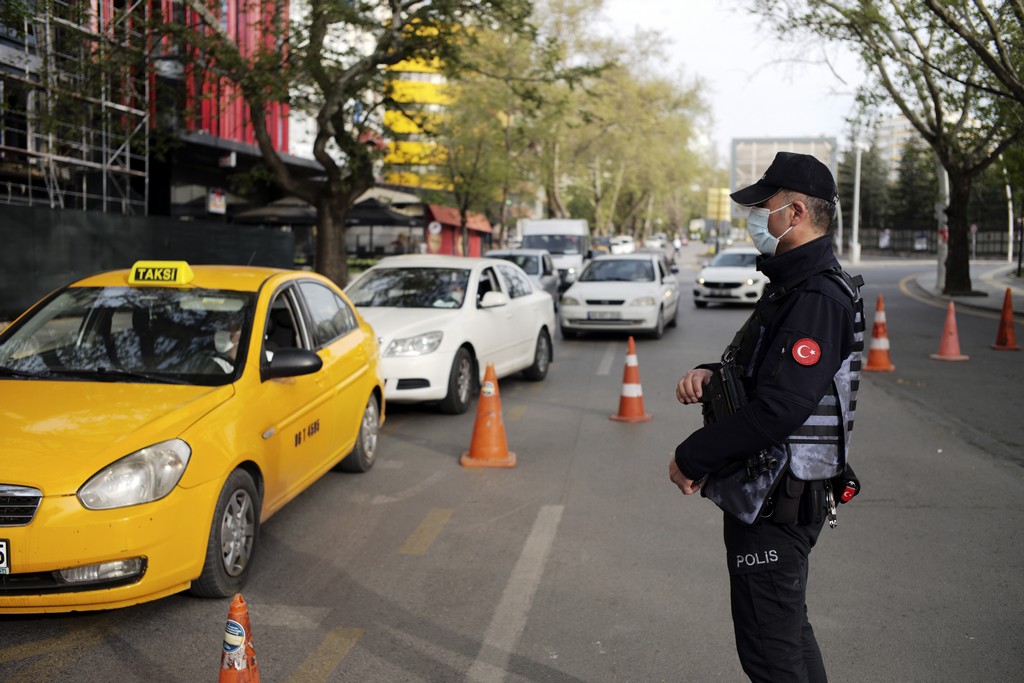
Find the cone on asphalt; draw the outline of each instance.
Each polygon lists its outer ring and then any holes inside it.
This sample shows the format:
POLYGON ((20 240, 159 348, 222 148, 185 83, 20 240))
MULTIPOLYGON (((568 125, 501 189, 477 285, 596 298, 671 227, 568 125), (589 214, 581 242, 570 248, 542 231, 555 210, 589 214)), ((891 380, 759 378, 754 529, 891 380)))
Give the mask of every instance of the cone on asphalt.
POLYGON ((951 361, 965 361, 969 359, 969 356, 961 354, 958 337, 957 328, 955 317, 955 308, 954 303, 951 299, 948 306, 946 319, 938 353, 929 355, 933 359, 951 361))
POLYGON ((634 338, 630 336, 628 340, 627 355, 624 369, 623 382, 621 390, 618 413, 610 416, 612 420, 631 423, 652 421, 652 416, 645 413, 634 338))
POLYGON ((461 465, 475 467, 499 467, 510 468, 516 466, 516 453, 509 452, 503 421, 496 374, 493 364, 488 364, 485 371, 485 377, 481 388, 476 417, 470 448, 460 458, 461 465))
POLYGON ((242 596, 239 592, 234 597, 230 606, 225 627, 219 683, 259 683, 260 677, 254 649, 252 631, 247 606, 242 596))
POLYGON ((892 372, 896 369, 891 362, 889 350, 889 340, 887 334, 886 317, 883 298, 881 294, 877 298, 876 308, 873 325, 871 342, 868 350, 867 361, 863 367, 863 371, 886 372, 892 372))
POLYGON ((1017 345, 1015 339, 1011 289, 1008 287, 1005 292, 1004 301, 1000 322, 995 343, 992 348, 998 350, 1012 350, 1019 351, 1021 347, 1017 345))

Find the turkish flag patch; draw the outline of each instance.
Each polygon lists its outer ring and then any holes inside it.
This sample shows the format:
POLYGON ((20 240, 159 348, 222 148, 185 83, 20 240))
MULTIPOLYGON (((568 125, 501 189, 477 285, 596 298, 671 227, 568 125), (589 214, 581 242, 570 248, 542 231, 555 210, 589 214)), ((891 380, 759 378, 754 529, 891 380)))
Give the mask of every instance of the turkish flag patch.
POLYGON ((816 364, 820 358, 820 347, 815 341, 809 338, 803 338, 795 343, 792 350, 792 354, 795 361, 800 364, 806 366, 810 366, 816 364))

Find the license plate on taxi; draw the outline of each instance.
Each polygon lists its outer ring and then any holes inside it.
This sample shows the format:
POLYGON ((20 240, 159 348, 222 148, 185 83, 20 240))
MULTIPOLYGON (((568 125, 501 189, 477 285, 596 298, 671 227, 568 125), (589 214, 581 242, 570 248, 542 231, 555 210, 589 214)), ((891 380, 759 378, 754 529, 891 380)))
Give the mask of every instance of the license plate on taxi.
POLYGON ((0 539, 0 575, 6 574, 10 574, 9 555, 9 551, 10 547, 9 540, 5 539, 0 539))
POLYGON ((593 320, 615 320, 620 318, 620 313, 617 311, 593 311, 588 313, 588 319, 593 320))

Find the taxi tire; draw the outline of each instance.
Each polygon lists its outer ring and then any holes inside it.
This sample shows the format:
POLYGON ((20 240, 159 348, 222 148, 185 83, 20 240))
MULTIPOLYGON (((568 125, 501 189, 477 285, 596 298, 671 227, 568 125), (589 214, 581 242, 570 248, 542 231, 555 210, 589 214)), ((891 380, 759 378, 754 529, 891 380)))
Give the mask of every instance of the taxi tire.
POLYGON ((547 331, 542 329, 538 335, 535 347, 534 360, 533 364, 529 367, 523 370, 523 374, 526 379, 530 381, 541 381, 545 379, 550 364, 552 347, 550 338, 547 331))
POLYGON ((668 321, 667 326, 673 328, 677 327, 678 321, 679 310, 678 299, 673 312, 672 318, 668 321))
POLYGON ((351 452, 338 464, 337 469, 345 472, 356 473, 363 473, 369 471, 374 465, 380 429, 380 413, 376 396, 371 394, 368 400, 362 416, 355 443, 351 452))
POLYGON ((474 369, 475 364, 471 355, 466 348, 460 348, 456 353, 452 366, 448 382, 448 392, 445 398, 440 402, 440 410, 447 414, 462 414, 467 411, 471 401, 475 382, 474 369), (466 389, 465 393, 461 389, 466 389))
POLYGON ((218 598, 230 597, 239 591, 246 581, 257 548, 261 503, 256 485, 251 475, 243 469, 236 469, 229 476, 220 493, 211 524, 205 560, 200 578, 192 582, 190 593, 202 597, 218 598), (251 542, 247 545, 248 556, 237 574, 231 576, 226 569, 223 553, 225 528, 231 521, 224 518, 228 515, 235 518, 236 510, 244 516, 246 526, 251 525, 251 542))
POLYGON ((659 308, 658 316, 656 325, 650 332, 650 336, 654 339, 660 339, 663 337, 666 324, 665 321, 665 313, 663 308, 659 308))

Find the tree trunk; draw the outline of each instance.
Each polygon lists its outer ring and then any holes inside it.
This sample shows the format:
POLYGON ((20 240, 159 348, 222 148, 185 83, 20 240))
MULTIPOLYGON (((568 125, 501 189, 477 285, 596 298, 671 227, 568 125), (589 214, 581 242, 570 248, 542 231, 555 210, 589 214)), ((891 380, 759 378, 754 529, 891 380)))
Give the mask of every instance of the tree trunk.
POLYGON ((344 289, 348 281, 347 249, 345 242, 345 219, 348 207, 341 208, 333 201, 331 195, 322 195, 317 206, 316 270, 344 289))
POLYGON ((970 177, 960 174, 955 171, 949 171, 949 205, 947 209, 949 236, 949 249, 946 261, 946 278, 942 292, 947 295, 963 295, 972 293, 969 258, 970 258, 970 238, 967 207, 972 181, 970 177))
POLYGON ((560 175, 560 165, 559 161, 560 149, 559 143, 557 141, 552 144, 550 175, 547 180, 546 192, 548 217, 553 218, 566 218, 568 213, 562 202, 558 188, 558 184, 560 175))

